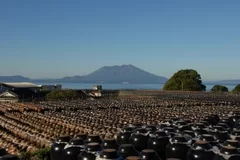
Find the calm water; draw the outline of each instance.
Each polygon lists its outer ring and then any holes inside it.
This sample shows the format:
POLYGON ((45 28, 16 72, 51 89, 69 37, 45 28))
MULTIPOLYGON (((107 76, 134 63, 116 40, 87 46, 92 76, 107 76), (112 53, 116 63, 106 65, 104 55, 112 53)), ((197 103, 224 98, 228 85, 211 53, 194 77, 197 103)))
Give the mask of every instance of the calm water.
MULTIPOLYGON (((158 90, 163 88, 164 84, 109 84, 105 83, 107 84, 101 84, 104 90, 105 89, 139 89, 148 90, 146 89, 153 90, 158 90)), ((93 85, 97 85, 99 84, 89 83, 61 83, 65 89, 92 89, 93 85)), ((231 91, 237 84, 226 84, 225 86, 231 91)), ((211 90, 211 88, 215 85, 213 84, 205 84, 207 88, 207 91, 211 90)), ((36 83, 39 84, 55 84, 53 83, 36 83)), ((222 85, 224 85, 223 83, 222 85)))

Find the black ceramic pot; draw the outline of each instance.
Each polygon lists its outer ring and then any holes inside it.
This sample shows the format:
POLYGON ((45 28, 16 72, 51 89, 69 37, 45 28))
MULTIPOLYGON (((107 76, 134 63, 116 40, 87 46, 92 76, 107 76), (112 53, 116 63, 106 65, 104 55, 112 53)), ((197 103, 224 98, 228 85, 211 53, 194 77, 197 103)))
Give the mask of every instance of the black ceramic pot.
POLYGON ((160 158, 164 160, 166 156, 165 155, 165 151, 166 147, 169 142, 169 138, 165 136, 163 137, 150 137, 150 139, 148 141, 147 148, 150 149, 155 150, 158 154, 160 158))
POLYGON ((87 138, 87 134, 78 134, 74 137, 76 138, 80 138, 85 141, 87 138))
POLYGON ((87 152, 92 152, 90 153, 97 152, 101 151, 101 149, 102 149, 100 144, 98 143, 91 143, 87 144, 87 145, 85 149, 87 152))
POLYGON ((115 149, 107 149, 103 150, 100 154, 101 155, 97 157, 96 160, 113 160, 121 158, 120 157, 115 149))
POLYGON ((131 127, 125 127, 121 129, 123 133, 124 132, 131 132, 132 133, 133 132, 135 128, 131 127))
POLYGON ((78 157, 78 160, 95 160, 96 159, 96 155, 85 151, 84 151, 80 153, 78 157))
POLYGON ((157 130, 162 130, 167 127, 169 126, 166 124, 159 124, 161 125, 157 126, 157 130))
POLYGON ((120 145, 125 144, 129 144, 129 140, 131 136, 132 133, 130 132, 120 132, 117 136, 117 144, 120 145))
POLYGON ((222 126, 216 125, 218 126, 214 126, 212 130, 212 131, 219 132, 227 131, 227 129, 222 126))
POLYGON ((211 124, 206 121, 203 120, 203 121, 198 122, 201 123, 205 125, 206 127, 210 127, 211 124))
POLYGON ((187 154, 187 160, 211 160, 213 159, 215 155, 213 151, 212 150, 211 151, 212 147, 208 142, 204 141, 196 141, 195 145, 194 143, 193 146, 189 150, 187 154))
POLYGON ((234 122, 232 118, 230 117, 226 117, 222 119, 219 121, 225 123, 231 128, 235 127, 234 126, 234 122))
POLYGON ((224 142, 223 146, 230 146, 238 148, 240 148, 240 142, 239 142, 236 140, 228 140, 224 142))
POLYGON ((0 157, 8 154, 7 152, 4 148, 0 148, 0 157))
POLYGON ((97 153, 101 151, 101 145, 98 143, 88 143, 86 146, 85 151, 81 152, 78 157, 78 160, 95 160, 97 155, 97 153))
POLYGON ((61 160, 62 155, 62 151, 66 145, 70 140, 70 137, 68 136, 63 136, 61 137, 60 137, 53 143, 51 147, 50 154, 51 160, 61 160))
POLYGON ((175 135, 175 129, 172 127, 167 127, 162 130, 169 136, 174 137, 175 135))
POLYGON ((69 145, 84 145, 84 140, 80 138, 74 138, 70 140, 68 144, 69 145))
POLYGON ((149 137, 142 134, 134 134, 136 133, 132 134, 132 135, 129 140, 130 144, 132 144, 136 149, 136 150, 140 152, 147 147, 148 138, 149 137))
POLYGON ((138 156, 139 154, 135 148, 132 144, 124 144, 120 146, 118 150, 119 155, 124 159, 130 156, 138 156))
POLYGON ((222 147, 219 154, 215 155, 214 160, 227 160, 231 157, 235 155, 239 155, 240 154, 237 148, 228 146, 223 146, 225 147, 222 147))
POLYGON ((134 130, 134 133, 141 134, 146 134, 148 131, 144 128, 136 128, 138 129, 134 130))
POLYGON ((213 136, 209 134, 204 134, 200 136, 199 140, 208 142, 209 144, 213 146, 217 146, 218 144, 215 139, 214 136, 213 136))
POLYGON ((152 125, 149 125, 145 126, 145 129, 148 131, 155 132, 157 130, 156 126, 152 125))
POLYGON ((227 140, 231 138, 230 137, 228 133, 229 132, 216 132, 218 133, 214 136, 216 136, 215 139, 216 139, 218 143, 223 143, 227 140))
POLYGON ((222 123, 218 123, 218 126, 222 126, 226 131, 229 131, 230 130, 230 126, 225 122, 220 122, 222 123))
POLYGON ((118 145, 115 139, 104 139, 102 144, 102 148, 105 149, 118 149, 118 145))
POLYGON ((193 126, 197 129, 205 129, 206 127, 207 126, 203 123, 197 123, 193 126))
POLYGON ((183 133, 183 135, 185 135, 192 138, 196 138, 196 136, 194 132, 190 130, 185 130, 183 133))
POLYGON ((202 129, 198 129, 193 131, 197 137, 203 135, 204 134, 208 134, 208 132, 206 130, 202 129))
POLYGON ((154 136, 159 137, 167 137, 168 135, 163 131, 157 131, 153 133, 154 136))
POLYGON ((191 130, 191 127, 187 125, 183 126, 177 126, 174 128, 176 132, 181 134, 186 130, 191 130))
POLYGON ((20 160, 20 158, 18 156, 14 155, 5 155, 1 157, 0 156, 0 160, 20 160))
POLYGON ((161 160, 161 158, 159 158, 157 152, 154 152, 156 151, 149 149, 145 149, 147 150, 143 150, 140 154, 141 160, 161 160))
POLYGON ((216 119, 212 116, 208 116, 204 118, 204 121, 208 122, 210 125, 216 125, 218 123, 217 119, 216 119))
POLYGON ((187 139, 185 137, 181 136, 175 136, 177 137, 173 137, 170 141, 171 143, 168 144, 166 148, 166 159, 173 158, 177 158, 182 160, 186 160, 188 151, 190 148, 189 144, 187 143, 187 139))
POLYGON ((61 160, 78 160, 78 156, 81 152, 81 149, 83 148, 77 147, 71 147, 64 149, 62 152, 61 160))
POLYGON ((142 124, 140 123, 135 123, 131 125, 136 128, 141 128, 142 126, 142 124))
POLYGON ((235 120, 234 127, 235 128, 236 128, 240 127, 240 116, 236 117, 233 117, 234 122, 235 120))
POLYGON ((97 143, 101 144, 102 142, 101 137, 100 139, 99 135, 88 135, 87 140, 86 138, 86 143, 97 143))
POLYGON ((233 141, 236 137, 240 136, 240 130, 236 130, 232 131, 232 133, 230 135, 231 139, 233 139, 233 141))

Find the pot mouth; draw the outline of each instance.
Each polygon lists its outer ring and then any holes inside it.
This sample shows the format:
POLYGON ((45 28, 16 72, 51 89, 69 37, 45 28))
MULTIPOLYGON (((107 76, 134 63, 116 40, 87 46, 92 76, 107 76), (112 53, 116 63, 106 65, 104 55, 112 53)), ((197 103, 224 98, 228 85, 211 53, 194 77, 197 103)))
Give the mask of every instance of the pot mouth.
POLYGON ((117 151, 114 149, 105 149, 105 151, 104 149, 100 155, 100 158, 111 159, 118 159, 119 157, 117 151))
POLYGON ((220 149, 220 153, 224 154, 225 155, 229 155, 238 154, 239 152, 237 148, 232 146, 224 146, 220 149))
POLYGON ((169 140, 171 144, 185 144, 190 145, 192 141, 190 138, 189 142, 186 138, 187 137, 181 136, 175 136, 169 140))
POLYGON ((135 148, 132 144, 124 144, 120 146, 118 152, 121 153, 126 153, 133 152, 137 152, 135 148))
POLYGON ((196 143, 192 145, 192 149, 197 150, 206 150, 207 151, 212 149, 212 147, 208 142, 200 140, 199 140, 195 142, 196 143))
POLYGON ((129 157, 128 157, 124 160, 140 160, 141 158, 137 156, 131 156, 129 157))

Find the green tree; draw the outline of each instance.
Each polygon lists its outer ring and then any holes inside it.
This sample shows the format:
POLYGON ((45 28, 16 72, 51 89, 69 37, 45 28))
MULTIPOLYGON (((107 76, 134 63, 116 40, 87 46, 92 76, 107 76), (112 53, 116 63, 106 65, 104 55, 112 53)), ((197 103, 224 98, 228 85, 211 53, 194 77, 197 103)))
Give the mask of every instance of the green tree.
POLYGON ((228 88, 226 86, 218 85, 214 85, 211 90, 212 92, 217 93, 228 92, 228 88))
POLYGON ((79 96, 77 92, 78 91, 70 90, 55 90, 57 91, 52 91, 46 95, 47 100, 69 100, 78 98, 79 96))
POLYGON ((240 92, 240 84, 238 84, 232 91, 232 93, 237 94, 239 94, 240 92))
POLYGON ((186 69, 184 70, 180 70, 171 77, 166 83, 163 88, 163 90, 176 90, 193 91, 204 91, 206 90, 206 86, 202 84, 201 76, 200 75, 196 70, 190 69, 186 69))

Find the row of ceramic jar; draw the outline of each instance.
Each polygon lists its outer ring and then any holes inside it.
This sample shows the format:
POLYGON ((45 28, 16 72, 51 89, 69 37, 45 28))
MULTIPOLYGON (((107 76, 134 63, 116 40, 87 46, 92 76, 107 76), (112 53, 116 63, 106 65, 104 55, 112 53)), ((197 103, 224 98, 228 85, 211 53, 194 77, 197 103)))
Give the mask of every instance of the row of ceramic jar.
POLYGON ((228 140, 224 143, 220 144, 215 141, 213 136, 209 135, 203 135, 195 141, 184 136, 175 136, 172 138, 167 137, 165 132, 158 131, 155 132, 155 136, 151 135, 148 142, 146 147, 143 141, 145 135, 141 134, 132 134, 136 136, 131 138, 127 144, 118 144, 119 140, 109 139, 105 139, 101 144, 101 139, 97 136, 89 135, 86 141, 85 141, 79 137, 84 135, 79 135, 68 142, 70 137, 61 137, 52 145, 51 152, 51 159, 54 160, 73 160, 77 159, 81 160, 102 159, 124 159, 130 156, 139 156, 143 159, 160 159, 177 158, 183 160, 187 159, 189 160, 212 159, 215 157, 228 158, 237 156, 239 158, 239 153, 238 148, 240 148, 239 142, 235 140, 228 140), (86 142, 90 142, 86 144, 86 142))

